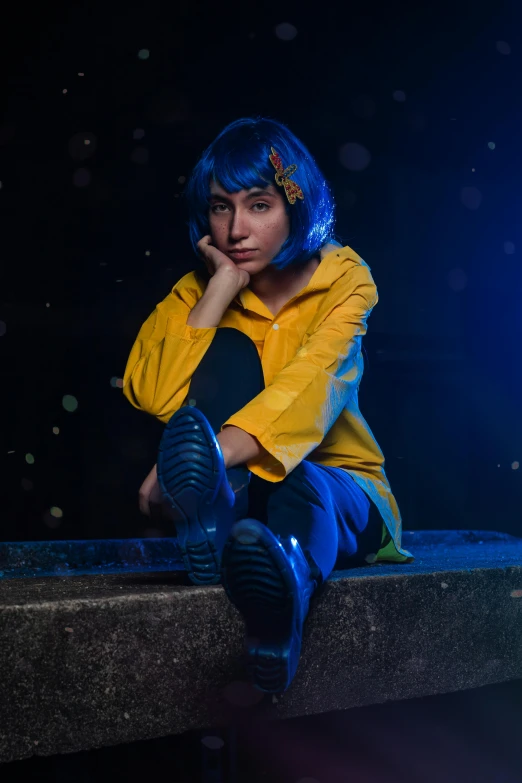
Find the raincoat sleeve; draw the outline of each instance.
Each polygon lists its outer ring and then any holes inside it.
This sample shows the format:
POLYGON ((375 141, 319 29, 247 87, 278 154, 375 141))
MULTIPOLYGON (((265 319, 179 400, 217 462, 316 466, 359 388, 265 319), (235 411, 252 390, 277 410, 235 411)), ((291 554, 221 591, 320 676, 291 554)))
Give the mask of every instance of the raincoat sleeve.
POLYGON ((193 274, 189 273, 176 284, 171 292, 155 309, 142 326, 128 358, 123 380, 123 394, 134 407, 155 416, 165 424, 182 405, 187 395, 192 375, 211 344, 217 328, 195 328, 186 324, 189 313, 204 293, 195 283, 193 274))
POLYGON ((366 330, 367 319, 379 297, 368 266, 362 265, 354 268, 348 280, 339 280, 327 297, 325 303, 305 334, 302 346, 291 360, 275 375, 272 382, 245 406, 228 419, 221 428, 231 425, 243 429, 258 440, 267 452, 247 463, 248 468, 256 475, 268 481, 276 482, 281 480, 315 449, 319 446, 352 396, 357 393, 363 370, 361 343, 366 330))

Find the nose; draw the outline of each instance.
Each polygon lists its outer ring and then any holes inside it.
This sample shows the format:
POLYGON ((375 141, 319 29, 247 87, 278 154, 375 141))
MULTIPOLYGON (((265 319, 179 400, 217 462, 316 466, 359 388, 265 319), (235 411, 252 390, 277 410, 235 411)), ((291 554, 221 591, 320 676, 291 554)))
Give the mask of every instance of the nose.
POLYGON ((232 214, 229 225, 229 231, 230 239, 234 241, 239 241, 245 238, 249 235, 248 225, 248 221, 247 217, 242 210, 237 209, 232 214))

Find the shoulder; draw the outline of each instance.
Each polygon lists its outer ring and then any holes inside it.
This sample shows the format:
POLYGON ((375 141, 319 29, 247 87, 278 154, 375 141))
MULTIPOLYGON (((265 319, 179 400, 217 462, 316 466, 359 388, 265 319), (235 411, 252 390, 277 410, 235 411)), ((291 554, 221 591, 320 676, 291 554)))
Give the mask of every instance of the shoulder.
POLYGON ((203 296, 207 283, 202 274, 197 271, 191 271, 177 281, 171 290, 171 294, 186 301, 197 301, 203 296))

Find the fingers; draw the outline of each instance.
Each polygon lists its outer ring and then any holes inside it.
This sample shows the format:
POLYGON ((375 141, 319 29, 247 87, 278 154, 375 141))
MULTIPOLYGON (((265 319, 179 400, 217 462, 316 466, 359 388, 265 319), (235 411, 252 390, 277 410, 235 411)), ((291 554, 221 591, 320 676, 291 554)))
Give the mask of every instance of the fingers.
POLYGON ((211 257, 209 253, 209 246, 212 241, 211 235, 205 235, 198 241, 197 246, 201 257, 210 276, 214 275, 216 270, 211 257))
POLYGON ((211 235, 205 235, 198 241, 197 246, 200 251, 200 252, 204 253, 206 249, 211 243, 212 239, 211 235))
POLYGON ((159 495, 161 498, 161 490, 160 490, 157 478, 157 465, 154 465, 152 469, 141 486, 139 492, 139 506, 141 513, 150 517, 151 513, 150 508, 150 502, 155 499, 159 495))
POLYGON ((150 508, 149 504, 148 497, 140 491, 139 496, 139 508, 141 513, 150 518, 150 508))

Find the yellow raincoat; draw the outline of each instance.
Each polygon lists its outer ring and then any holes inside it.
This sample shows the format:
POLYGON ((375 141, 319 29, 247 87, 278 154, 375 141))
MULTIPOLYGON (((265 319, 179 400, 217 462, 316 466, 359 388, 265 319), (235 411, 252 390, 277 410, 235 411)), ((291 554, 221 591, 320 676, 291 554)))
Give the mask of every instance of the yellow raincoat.
POLYGON ((189 313, 204 293, 206 282, 197 272, 191 272, 182 277, 144 323, 131 350, 124 375, 123 392, 132 405, 166 422, 186 401, 191 378, 211 343, 218 327, 233 327, 246 334, 256 345, 262 364, 266 388, 223 424, 237 426, 257 438, 268 453, 246 464, 252 473, 270 482, 282 481, 303 459, 346 470, 375 504, 383 520, 383 543, 374 561, 411 562, 413 556, 401 547, 402 524, 400 512, 384 470, 384 457, 358 406, 358 391, 363 371, 361 344, 368 316, 378 300, 377 290, 368 266, 350 247, 336 247, 323 257, 307 286, 285 304, 275 316, 247 286, 228 306, 217 328, 195 328, 186 324, 189 313))

